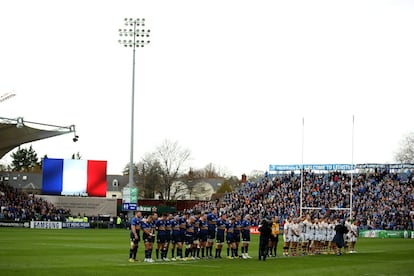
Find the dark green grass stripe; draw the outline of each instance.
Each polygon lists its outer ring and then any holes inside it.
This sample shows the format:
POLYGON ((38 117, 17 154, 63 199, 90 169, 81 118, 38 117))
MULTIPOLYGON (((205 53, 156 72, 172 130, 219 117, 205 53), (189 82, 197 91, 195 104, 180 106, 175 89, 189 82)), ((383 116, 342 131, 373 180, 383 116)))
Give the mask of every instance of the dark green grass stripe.
MULTIPOLYGON (((249 275, 377 275, 414 275, 414 240, 408 239, 359 239, 357 246, 358 254, 349 254, 341 256, 327 255, 296 257, 281 257, 268 259, 265 263, 257 261, 257 245, 258 237, 254 235, 248 253, 256 258, 248 260, 240 260, 216 259, 149 264, 141 262, 132 264, 128 262, 129 240, 129 232, 125 230, 106 229, 68 230, 45 230, 0 228, 0 275, 128 275, 138 273, 145 276, 156 275, 160 276, 179 275, 236 275, 240 276, 249 275)), ((143 257, 143 245, 141 243, 138 255, 141 260, 143 257)), ((226 256, 225 247, 221 255, 226 256)), ((279 246, 279 253, 282 249, 280 241, 279 246)))

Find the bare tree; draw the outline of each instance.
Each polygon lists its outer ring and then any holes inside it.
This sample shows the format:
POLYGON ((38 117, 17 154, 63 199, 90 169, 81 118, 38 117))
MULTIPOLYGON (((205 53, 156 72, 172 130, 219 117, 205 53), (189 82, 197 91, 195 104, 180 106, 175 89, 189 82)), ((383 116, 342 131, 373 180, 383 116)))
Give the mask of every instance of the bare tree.
POLYGON ((400 142, 400 146, 399 149, 395 155, 395 161, 401 163, 414 163, 414 132, 412 132, 405 135, 400 142))
POLYGON ((158 147, 154 153, 154 158, 158 161, 160 165, 161 175, 161 185, 160 194, 163 199, 171 199, 171 187, 174 182, 178 179, 182 172, 185 163, 189 160, 191 153, 189 149, 181 148, 177 141, 173 142, 169 140, 164 140, 164 142, 158 147))
POLYGON ((215 178, 226 177, 228 174, 227 170, 224 168, 216 165, 212 163, 208 163, 204 168, 200 169, 196 169, 190 168, 189 172, 188 173, 188 178, 192 179, 205 178, 215 178))
POLYGON ((154 159, 153 156, 148 154, 143 158, 142 162, 139 163, 138 168, 138 173, 141 177, 140 178, 142 183, 139 183, 144 191, 144 198, 154 198, 155 192, 160 189, 161 181, 161 168, 158 160, 154 159))

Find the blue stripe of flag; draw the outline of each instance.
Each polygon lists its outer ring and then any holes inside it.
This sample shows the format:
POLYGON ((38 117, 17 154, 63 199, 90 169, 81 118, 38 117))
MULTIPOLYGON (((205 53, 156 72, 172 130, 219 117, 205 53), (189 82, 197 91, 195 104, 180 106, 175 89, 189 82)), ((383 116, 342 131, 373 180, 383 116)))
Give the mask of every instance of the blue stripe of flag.
POLYGON ((64 159, 59 159, 45 158, 43 161, 43 165, 42 186, 42 193, 45 194, 60 195, 62 191, 63 185, 63 165, 64 159))

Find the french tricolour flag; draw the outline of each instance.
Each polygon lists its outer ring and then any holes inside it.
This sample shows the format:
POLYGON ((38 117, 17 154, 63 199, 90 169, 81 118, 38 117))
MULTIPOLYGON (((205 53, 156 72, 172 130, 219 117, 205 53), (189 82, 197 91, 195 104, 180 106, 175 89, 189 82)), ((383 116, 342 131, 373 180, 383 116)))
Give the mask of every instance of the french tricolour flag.
POLYGON ((61 159, 45 158, 43 161, 43 169, 42 190, 43 194, 66 195, 85 195, 97 197, 106 197, 107 182, 106 177, 107 161, 84 160, 70 159, 61 159))

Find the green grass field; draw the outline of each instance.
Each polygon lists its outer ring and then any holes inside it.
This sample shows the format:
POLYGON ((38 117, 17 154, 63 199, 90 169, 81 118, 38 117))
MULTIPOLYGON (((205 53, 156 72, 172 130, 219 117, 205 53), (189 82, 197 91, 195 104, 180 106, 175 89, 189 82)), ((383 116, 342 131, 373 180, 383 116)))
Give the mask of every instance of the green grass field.
MULTIPOLYGON (((256 258, 246 260, 240 259, 234 260, 220 259, 151 263, 128 263, 129 243, 129 234, 128 230, 110 229, 62 230, 42 230, 14 228, 0 228, 0 275, 130 275, 134 274, 145 275, 237 275, 374 275, 414 275, 414 239, 359 239, 356 249, 359 253, 340 256, 328 255, 297 257, 278 257, 259 262, 256 258)), ((254 235, 249 251, 250 256, 257 257, 257 246, 258 236, 254 235)), ((141 260, 143 256, 142 245, 140 245, 139 256, 141 260)))

